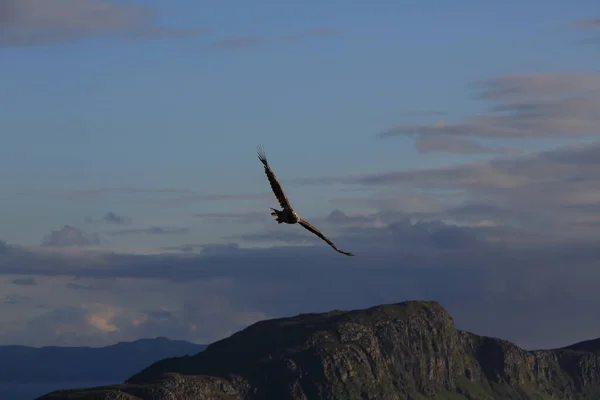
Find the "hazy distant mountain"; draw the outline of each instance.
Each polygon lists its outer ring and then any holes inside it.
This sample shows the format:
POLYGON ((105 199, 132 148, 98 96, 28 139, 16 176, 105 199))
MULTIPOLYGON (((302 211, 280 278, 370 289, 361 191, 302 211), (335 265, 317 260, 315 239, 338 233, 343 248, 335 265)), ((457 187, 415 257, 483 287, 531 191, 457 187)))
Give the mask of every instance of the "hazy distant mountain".
POLYGON ((205 349, 207 345, 202 345, 180 340, 170 340, 163 337, 152 339, 142 339, 131 342, 123 342, 113 345, 99 348, 81 347, 60 347, 52 346, 40 348, 16 345, 0 346, 0 383, 65 382, 90 381, 123 381, 150 364, 162 359, 195 354, 205 349))
POLYGON ((112 399, 149 400, 304 400, 308 399, 347 400, 381 399, 528 400, 556 399, 591 400, 600 399, 600 340, 586 341, 562 349, 526 351, 507 341, 478 335, 457 329, 447 311, 436 302, 404 302, 348 312, 340 311, 261 321, 227 338, 214 343, 198 355, 161 360, 147 367, 121 384, 85 389, 64 390, 45 395, 38 400, 108 400, 112 399))

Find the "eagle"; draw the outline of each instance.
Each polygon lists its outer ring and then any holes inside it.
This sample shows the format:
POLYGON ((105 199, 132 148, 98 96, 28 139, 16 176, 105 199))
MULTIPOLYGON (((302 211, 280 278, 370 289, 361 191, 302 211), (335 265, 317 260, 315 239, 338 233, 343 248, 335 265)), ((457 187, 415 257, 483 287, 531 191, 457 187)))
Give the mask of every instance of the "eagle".
POLYGON ((288 199, 276 177, 269 165, 264 151, 261 146, 257 146, 257 150, 258 158, 264 166, 264 169, 272 190, 279 203, 283 210, 278 210, 274 208, 269 208, 272 210, 271 215, 274 216, 278 224, 284 223, 291 224, 295 224, 297 223, 326 242, 336 251, 347 256, 354 256, 354 254, 340 250, 333 242, 326 237, 316 228, 308 222, 302 219, 292 207, 288 199))

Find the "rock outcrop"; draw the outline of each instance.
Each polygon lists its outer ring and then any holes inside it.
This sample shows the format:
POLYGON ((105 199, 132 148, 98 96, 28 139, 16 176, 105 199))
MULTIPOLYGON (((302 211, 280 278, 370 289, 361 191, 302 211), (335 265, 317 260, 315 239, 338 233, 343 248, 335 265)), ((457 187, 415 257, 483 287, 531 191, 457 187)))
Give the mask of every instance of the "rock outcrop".
POLYGON ((538 399, 579 400, 600 398, 600 341, 590 341, 559 349, 526 351, 507 341, 477 335, 457 329, 447 311, 436 302, 418 302, 414 301, 347 312, 338 311, 262 321, 211 345, 198 355, 165 359, 149 366, 122 384, 96 388, 59 391, 43 396, 39 399, 156 400, 288 400, 312 399, 345 400, 458 399, 467 400, 538 399))

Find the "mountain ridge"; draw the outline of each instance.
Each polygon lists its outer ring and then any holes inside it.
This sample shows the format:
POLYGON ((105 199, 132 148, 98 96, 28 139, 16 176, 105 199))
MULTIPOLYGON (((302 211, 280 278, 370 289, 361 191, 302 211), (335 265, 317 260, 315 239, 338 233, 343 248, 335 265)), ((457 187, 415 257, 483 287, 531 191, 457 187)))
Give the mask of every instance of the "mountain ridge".
POLYGON ((160 336, 155 338, 143 338, 128 342, 120 342, 110 345, 101 347, 79 346, 46 346, 0 345, 0 383, 68 382, 88 381, 120 381, 124 379, 150 363, 171 356, 179 356, 202 351, 206 346, 182 340, 173 340, 160 336))
POLYGON ((494 400, 512 399, 533 400, 557 399, 566 400, 584 400, 597 398, 600 393, 600 340, 581 342, 564 348, 543 350, 524 350, 506 340, 483 336, 457 329, 446 309, 436 302, 409 301, 350 311, 335 310, 325 313, 302 314, 292 317, 261 321, 210 345, 202 352, 192 356, 168 358, 155 362, 132 376, 122 384, 96 388, 58 391, 42 396, 40 400, 62 399, 191 400, 326 399, 330 400, 399 399, 494 400))

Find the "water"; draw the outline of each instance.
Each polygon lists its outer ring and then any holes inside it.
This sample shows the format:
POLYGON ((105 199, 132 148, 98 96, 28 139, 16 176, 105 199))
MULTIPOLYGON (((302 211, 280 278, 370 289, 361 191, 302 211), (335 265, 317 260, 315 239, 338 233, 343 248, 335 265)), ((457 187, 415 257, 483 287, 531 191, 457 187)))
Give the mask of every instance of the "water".
POLYGON ((108 385, 122 382, 111 382, 102 381, 98 382, 46 382, 24 383, 0 383, 0 399, 5 400, 32 400, 38 397, 53 391, 63 389, 83 388, 108 385))

